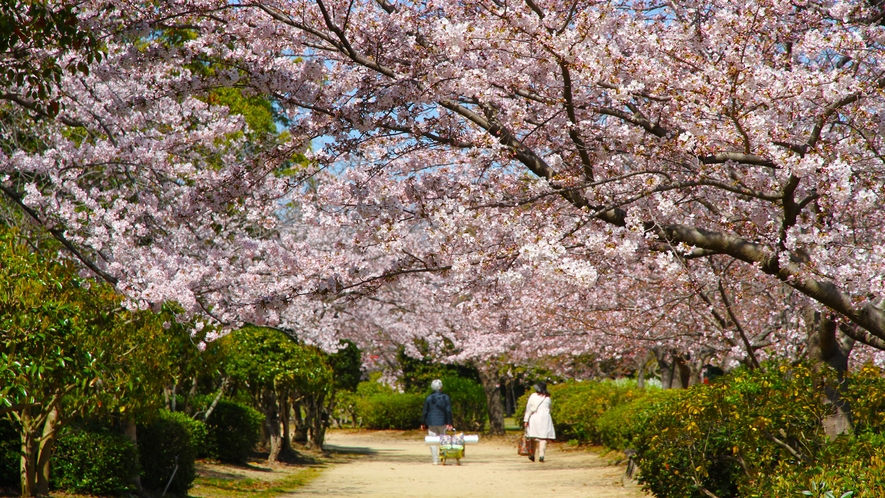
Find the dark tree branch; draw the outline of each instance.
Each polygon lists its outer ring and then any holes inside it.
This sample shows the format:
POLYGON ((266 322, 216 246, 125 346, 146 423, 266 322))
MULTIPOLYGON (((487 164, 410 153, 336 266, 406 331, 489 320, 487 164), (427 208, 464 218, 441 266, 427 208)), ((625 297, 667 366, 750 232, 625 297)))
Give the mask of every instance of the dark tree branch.
POLYGON ((731 303, 724 287, 721 278, 718 282, 718 289, 728 314, 732 322, 738 331, 750 358, 752 367, 758 369, 760 364, 755 354, 754 348, 750 342, 744 329, 734 313, 731 303))
POLYGON ((21 195, 6 186, 0 185, 0 190, 10 199, 14 202, 37 223, 47 229, 47 231, 91 271, 112 285, 119 283, 117 278, 101 269, 69 240, 65 236, 63 230, 56 228, 48 228, 37 212, 25 204, 21 195))

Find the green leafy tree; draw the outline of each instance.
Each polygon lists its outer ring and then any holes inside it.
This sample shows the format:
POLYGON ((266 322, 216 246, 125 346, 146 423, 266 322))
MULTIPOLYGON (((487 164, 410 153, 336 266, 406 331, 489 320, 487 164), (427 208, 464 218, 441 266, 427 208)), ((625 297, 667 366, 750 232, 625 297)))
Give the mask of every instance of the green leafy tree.
MULTIPOLYGON (((14 420, 21 439, 21 489, 24 496, 45 495, 48 491, 50 462, 59 428, 69 420, 95 418, 120 422, 133 442, 137 442, 135 424, 151 417, 162 404, 162 386, 179 368, 178 350, 181 342, 190 342, 190 324, 177 324, 169 308, 160 313, 126 310, 121 305, 121 299, 110 286, 79 277, 77 266, 56 259, 58 249, 54 240, 42 245, 26 245, 16 229, 1 228, 0 233, 0 386, 0 412, 14 420)), ((137 474, 131 478, 137 485, 137 474)))
POLYGON ((254 327, 246 327, 232 333, 223 339, 226 356, 226 372, 237 383, 247 388, 256 407, 265 414, 265 431, 269 444, 269 461, 276 461, 289 437, 288 423, 291 400, 305 403, 307 412, 304 423, 309 427, 311 444, 321 448, 325 430, 324 401, 333 390, 333 372, 326 362, 323 354, 314 348, 298 344, 289 336, 279 331, 254 327))
POLYGON ((84 409, 90 394, 95 392, 100 376, 100 359, 82 345, 81 340, 95 331, 105 328, 111 321, 110 312, 106 305, 110 290, 90 286, 89 282, 79 277, 74 267, 51 258, 18 240, 15 231, 3 230, 0 234, 0 319, 0 394, 3 406, 0 410, 13 418, 19 427, 21 439, 21 484, 23 496, 47 495, 48 491, 49 462, 58 429, 62 422, 62 404, 66 401, 68 410, 84 409))

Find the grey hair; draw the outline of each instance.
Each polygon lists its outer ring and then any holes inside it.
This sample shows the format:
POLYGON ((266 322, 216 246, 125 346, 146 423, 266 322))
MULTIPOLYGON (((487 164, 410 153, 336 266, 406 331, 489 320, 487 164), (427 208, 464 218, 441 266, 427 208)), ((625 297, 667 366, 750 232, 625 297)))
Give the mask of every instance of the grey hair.
POLYGON ((442 389, 443 385, 442 381, 440 379, 436 379, 431 382, 431 387, 433 391, 439 391, 442 389))

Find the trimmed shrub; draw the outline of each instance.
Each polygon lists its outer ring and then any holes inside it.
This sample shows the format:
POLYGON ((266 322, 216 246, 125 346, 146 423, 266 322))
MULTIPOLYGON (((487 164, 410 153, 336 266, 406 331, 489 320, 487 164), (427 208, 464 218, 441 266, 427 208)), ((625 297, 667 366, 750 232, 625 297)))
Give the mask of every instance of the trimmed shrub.
POLYGON ((207 438, 208 454, 212 457, 224 462, 239 463, 245 463, 253 451, 256 444, 260 441, 262 424, 264 420, 263 415, 255 409, 227 400, 220 400, 206 422, 208 431, 207 438))
MULTIPOLYGON (((644 395, 644 391, 635 387, 635 383, 630 382, 596 381, 577 382, 573 381, 548 387, 552 400, 551 412, 558 440, 575 440, 582 443, 600 444, 600 434, 597 427, 597 421, 606 411, 615 406, 627 403, 644 395)), ((524 416, 526 403, 532 391, 531 390, 518 399, 516 412, 514 416, 517 421, 521 422, 524 416)))
POLYGON ((371 429, 417 429, 420 425, 425 396, 418 394, 409 394, 393 393, 391 394, 377 394, 357 399, 357 412, 362 422, 362 426, 371 429))
POLYGON ((815 373, 807 365, 772 364, 756 371, 738 370, 719 381, 674 392, 649 409, 646 423, 634 439, 638 463, 641 469, 640 482, 656 496, 705 497, 711 494, 718 496, 793 496, 774 493, 774 476, 784 476, 789 468, 813 469, 823 459, 828 447, 821 422, 828 408, 821 402, 820 383, 834 381, 831 372, 815 373))
MULTIPOLYGON (((484 390, 481 384, 475 380, 458 377, 446 377, 441 379, 443 383, 443 392, 449 395, 452 402, 453 424, 456 429, 467 431, 481 431, 484 427, 485 423, 488 418, 487 402, 484 390)), ((419 410, 419 425, 421 412, 419 410)))
POLYGON ((161 410, 158 417, 148 424, 138 427, 138 445, 142 471, 142 483, 145 488, 162 492, 169 483, 168 493, 175 495, 185 495, 191 486, 195 476, 194 462, 195 455, 188 425, 182 421, 181 414, 161 410))
POLYGON ((195 457, 196 458, 204 458, 209 456, 208 441, 208 427, 202 420, 194 419, 182 412, 167 412, 165 416, 177 421, 185 427, 189 433, 190 441, 195 457))
POLYGON ((387 395, 394 394, 397 392, 388 385, 375 381, 363 381, 358 384, 356 391, 357 396, 362 397, 366 397, 374 395, 387 395))
POLYGON ((134 443, 124 435, 105 431, 100 432, 80 430, 66 431, 59 437, 52 462, 52 484, 54 488, 80 493, 99 495, 115 495, 126 494, 136 491, 134 479, 138 471, 138 451, 134 443))
POLYGON ((671 390, 665 390, 649 389, 631 402, 614 406, 599 417, 596 423, 596 429, 599 436, 599 443, 609 449, 616 450, 622 450, 633 448, 633 439, 645 426, 651 410, 666 397, 677 391, 671 390))

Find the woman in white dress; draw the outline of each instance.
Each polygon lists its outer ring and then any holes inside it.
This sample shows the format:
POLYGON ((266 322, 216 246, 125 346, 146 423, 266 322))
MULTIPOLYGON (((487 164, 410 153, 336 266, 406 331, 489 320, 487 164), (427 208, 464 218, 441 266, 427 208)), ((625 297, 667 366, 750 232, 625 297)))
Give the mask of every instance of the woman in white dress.
POLYGON ((528 457, 530 461, 535 461, 535 454, 539 457, 539 462, 544 462, 547 442, 555 439, 555 432, 550 411, 551 407, 551 399, 545 382, 539 382, 534 387, 535 392, 531 394, 527 402, 524 418, 524 424, 526 435, 533 443, 534 452, 528 457))

